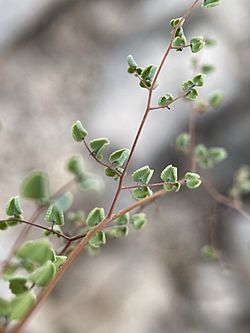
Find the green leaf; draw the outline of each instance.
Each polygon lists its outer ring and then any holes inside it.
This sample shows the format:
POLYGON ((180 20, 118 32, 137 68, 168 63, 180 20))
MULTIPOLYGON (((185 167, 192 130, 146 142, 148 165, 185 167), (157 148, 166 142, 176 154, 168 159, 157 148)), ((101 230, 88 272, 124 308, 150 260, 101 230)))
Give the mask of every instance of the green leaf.
POLYGON ((213 167, 216 164, 222 161, 227 157, 227 153, 225 149, 220 147, 213 147, 209 149, 208 149, 202 144, 200 144, 195 147, 195 156, 197 160, 200 167, 206 169, 213 167))
POLYGON ((127 72, 130 74, 134 74, 136 71, 136 69, 132 67, 128 67, 127 72))
POLYGON ((186 80, 188 81, 184 81, 182 85, 182 90, 185 92, 189 92, 195 85, 193 81, 191 80, 186 80))
POLYGON ((227 152, 224 148, 220 147, 213 147, 209 149, 209 154, 215 164, 219 163, 226 159, 227 157, 227 152))
POLYGON ((135 230, 139 230, 143 228, 145 225, 147 221, 146 220, 146 215, 143 213, 137 213, 132 216, 132 223, 133 227, 135 230))
POLYGON ((233 185, 230 189, 229 194, 232 198, 240 200, 242 195, 250 193, 250 168, 248 165, 244 165, 235 173, 234 178, 233 185))
POLYGON ((116 227, 112 229, 105 231, 106 236, 108 237, 115 238, 119 238, 126 237, 128 235, 129 231, 129 230, 128 226, 127 226, 123 225, 125 226, 116 227))
POLYGON ((82 156, 78 155, 73 155, 69 160, 66 166, 67 170, 73 174, 73 175, 77 177, 81 177, 83 175, 84 171, 83 159, 82 156))
POLYGON ((175 182, 177 183, 171 184, 165 183, 163 186, 164 190, 166 191, 170 191, 175 190, 177 192, 179 191, 181 187, 181 183, 179 182, 175 182))
POLYGON ((207 8, 209 8, 217 6, 220 4, 220 0, 204 0, 203 3, 202 7, 207 8))
POLYGON ((6 221, 0 221, 0 230, 6 230, 8 227, 8 223, 7 225, 6 221))
POLYGON ((175 32, 175 37, 184 37, 185 39, 184 31, 182 27, 181 26, 177 28, 175 32))
POLYGON ((92 152, 96 157, 97 158, 101 160, 102 159, 103 159, 102 153, 105 147, 110 143, 108 139, 106 138, 97 138, 90 141, 90 147, 92 148, 92 152))
POLYGON ((173 101, 174 100, 174 96, 170 93, 168 93, 165 95, 160 97, 158 101, 158 105, 161 106, 167 106, 165 105, 173 101))
POLYGON ((199 95, 197 89, 192 89, 186 94, 185 98, 190 101, 195 101, 199 95))
POLYGON ((89 212, 89 213, 86 220, 87 225, 91 228, 95 227, 97 225, 103 220, 104 220, 105 216, 105 212, 103 208, 99 208, 97 207, 93 209, 89 212))
POLYGON ((79 142, 83 141, 88 134, 88 133, 84 127, 83 127, 82 123, 78 120, 72 126, 72 135, 73 139, 77 142, 79 142))
POLYGON ((99 231, 94 237, 90 239, 89 244, 93 247, 99 248, 101 244, 102 245, 106 244, 106 239, 105 232, 101 231, 99 231))
POLYGON ((60 208, 55 204, 51 204, 48 209, 45 216, 45 220, 48 222, 50 222, 54 223, 59 226, 64 224, 64 214, 62 209, 60 208))
POLYGON ((193 53, 196 53, 203 49, 205 45, 205 41, 203 36, 195 36, 197 37, 193 37, 190 42, 191 46, 191 49, 193 53))
POLYGON ((203 74, 200 74, 196 75, 193 79, 193 83, 194 81, 195 86, 200 87, 202 87, 204 83, 204 81, 205 75, 203 74))
POLYGON ((165 182, 170 182, 174 183, 177 182, 177 167, 171 166, 173 165, 168 165, 161 173, 161 179, 165 182))
POLYGON ((61 267, 66 261, 67 259, 67 256, 55 256, 55 259, 54 264, 57 272, 61 267))
POLYGON ((222 253, 213 246, 211 245, 206 245, 201 249, 201 253, 202 257, 206 258, 207 259, 215 261, 216 260, 220 259, 221 254, 222 253))
POLYGON ((9 216, 14 216, 18 218, 19 218, 23 211, 20 204, 19 197, 17 196, 13 197, 11 197, 8 202, 6 208, 6 214, 9 216))
POLYGON ((40 239, 32 241, 34 240, 25 242, 17 251, 16 253, 16 257, 25 261, 42 265, 43 264, 47 261, 50 260, 54 261, 54 252, 51 244, 48 240, 44 239, 40 239))
POLYGON ((11 311, 10 306, 10 302, 9 302, 6 300, 2 298, 0 298, 0 318, 8 318, 10 314, 11 311))
POLYGON ((28 287, 26 286, 27 280, 25 277, 17 276, 10 279, 9 280, 9 287, 12 293, 16 295, 24 293, 28 291, 28 287))
POLYGON ((86 174, 81 180, 80 178, 79 184, 81 189, 87 191, 92 191, 101 192, 101 191, 103 188, 103 182, 101 178, 96 175, 90 174, 86 174))
POLYGON ((116 176, 116 172, 110 168, 108 167, 104 169, 105 175, 108 177, 115 177, 116 176))
POLYGON ((185 36, 179 37, 181 36, 177 36, 177 38, 176 36, 173 42, 173 47, 179 48, 181 51, 182 49, 187 43, 186 37, 185 36))
POLYGON ((204 64, 201 68, 202 73, 206 75, 213 73, 216 69, 217 68, 213 65, 209 64, 204 64))
POLYGON ((129 213, 127 213, 123 215, 114 220, 115 224, 120 225, 128 225, 129 223, 129 213))
POLYGON ((189 152, 190 138, 188 133, 186 132, 182 132, 176 139, 176 149, 179 151, 183 151, 181 152, 187 153, 189 152))
POLYGON ((112 164, 113 165, 120 167, 124 164, 126 160, 127 160, 130 153, 130 150, 125 148, 118 150, 114 152, 109 156, 109 160, 112 164))
POLYGON ((152 195, 153 193, 149 187, 145 186, 141 187, 140 187, 133 190, 132 194, 134 198, 138 200, 143 199, 147 197, 152 195))
POLYGON ((129 68, 131 68, 135 70, 138 66, 134 59, 132 55, 128 55, 127 60, 127 61, 129 68))
POLYGON ((26 177, 21 185, 20 191, 23 198, 28 199, 35 200, 42 203, 46 202, 49 198, 50 194, 49 183, 49 179, 47 173, 40 171, 35 171, 30 174, 30 175, 26 177))
POLYGON ((148 76, 145 78, 148 79, 151 83, 153 80, 157 70, 157 66, 153 65, 152 66, 148 76))
POLYGON ((72 205, 73 201, 73 197, 72 193, 68 191, 62 194, 57 198, 53 204, 59 209, 57 210, 62 210, 64 212, 68 210, 72 205))
POLYGON ((6 221, 8 225, 8 226, 13 227, 11 226, 15 226, 20 222, 15 219, 11 218, 8 219, 6 221))
POLYGON ((144 184, 148 184, 154 172, 154 170, 149 168, 149 166, 147 165, 138 169, 132 173, 132 177, 134 181, 140 183, 144 184))
POLYGON ((155 66, 152 64, 150 65, 143 70, 141 74, 141 76, 145 81, 148 77, 149 79, 150 74, 152 70, 155 66))
POLYGON ((208 151, 206 147, 204 147, 206 146, 202 144, 198 144, 195 148, 195 157, 199 160, 206 158, 207 158, 208 154, 208 151))
POLYGON ((38 286, 40 287, 44 287, 48 285, 51 280, 52 280, 56 273, 56 267, 54 263, 52 261, 48 260, 46 263, 38 268, 28 276, 28 280, 34 283, 38 286))
POLYGON ((209 95, 209 101, 210 105, 214 108, 218 108, 220 105, 223 98, 223 93, 220 91, 214 91, 213 93, 209 95))
POLYGON ((191 189, 195 189, 199 187, 201 184, 201 180, 199 175, 195 173, 187 172, 185 175, 186 186, 191 189))
POLYGON ((178 17, 180 18, 175 18, 170 20, 170 26, 174 28, 178 25, 180 24, 180 21, 182 26, 185 21, 185 19, 182 20, 182 17, 178 17))
POLYGON ((11 310, 10 319, 13 320, 18 320, 23 318, 29 311, 35 303, 36 301, 36 297, 34 293, 34 292, 31 291, 20 295, 18 295, 11 301, 10 306, 11 310))

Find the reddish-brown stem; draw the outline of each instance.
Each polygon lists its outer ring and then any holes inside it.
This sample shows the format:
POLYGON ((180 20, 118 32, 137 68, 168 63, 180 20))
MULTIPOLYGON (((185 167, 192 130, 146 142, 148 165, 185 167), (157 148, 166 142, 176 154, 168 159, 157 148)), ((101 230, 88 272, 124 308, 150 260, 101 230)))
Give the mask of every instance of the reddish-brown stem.
POLYGON ((161 190, 155 193, 151 196, 133 204, 126 209, 121 210, 117 214, 113 214, 113 211, 117 202, 122 189, 123 181, 127 171, 129 165, 137 145, 140 136, 149 113, 151 110, 151 102, 153 91, 153 89, 165 62, 171 50, 172 44, 175 37, 175 33, 176 31, 182 23, 199 1, 200 0, 196 0, 183 16, 179 23, 172 32, 170 42, 168 47, 164 55, 158 68, 149 91, 146 109, 136 135, 127 161, 125 165, 124 170, 119 179, 118 187, 113 200, 107 216, 103 221, 94 228, 88 232, 86 236, 81 240, 73 250, 69 256, 68 259, 61 269, 56 275, 54 279, 50 282, 49 286, 43 290, 39 296, 37 301, 31 310, 11 331, 11 333, 18 333, 22 328, 30 316, 35 310, 42 301, 48 296, 55 286, 61 277, 70 265, 79 254, 85 247, 89 241, 97 232, 102 230, 106 225, 114 219, 122 215, 131 210, 146 204, 154 201, 159 197, 163 196, 167 193, 165 190, 161 190))
MULTIPOLYGON (((200 0, 196 0, 192 5, 185 13, 177 26, 173 30, 171 33, 171 36, 169 44, 163 57, 157 70, 148 92, 148 96, 146 108, 143 117, 132 145, 130 153, 124 167, 124 170, 119 180, 118 187, 108 213, 109 218, 112 214, 114 209, 117 202, 122 189, 122 186, 125 175, 131 160, 134 153, 145 123, 149 114, 152 109, 151 107, 151 103, 153 92, 155 85, 163 67, 168 56, 172 48, 172 44, 175 37, 175 33, 187 16, 188 16, 199 1, 200 0)), ((172 103, 182 97, 178 96, 172 103)), ((184 97, 186 94, 184 92, 184 97)))

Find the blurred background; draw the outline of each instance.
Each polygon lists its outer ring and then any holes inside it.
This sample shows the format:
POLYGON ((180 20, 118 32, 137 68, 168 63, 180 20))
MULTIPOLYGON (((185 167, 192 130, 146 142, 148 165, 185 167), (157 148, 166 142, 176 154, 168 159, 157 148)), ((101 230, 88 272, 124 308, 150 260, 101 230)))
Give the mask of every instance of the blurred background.
MULTIPOLYGON (((89 131, 91 138, 106 136, 111 140, 111 149, 130 147, 145 107, 147 93, 138 87, 138 81, 127 73, 126 56, 131 53, 142 66, 152 63, 158 64, 169 40, 169 19, 181 16, 192 1, 182 0, 94 0, 0 0, 0 149, 1 213, 10 196, 17 194, 22 180, 32 169, 46 170, 50 177, 52 191, 56 190, 71 178, 64 168, 68 158, 75 153, 83 154, 86 169, 102 176, 102 170, 89 157, 86 151, 72 140, 70 130, 72 123, 79 119, 89 131)), ((24 330, 28 333, 56 332, 127 333, 230 333, 250 331, 250 222, 229 208, 221 207, 212 216, 213 232, 218 248, 222 250, 224 259, 222 263, 212 263, 200 258, 200 248, 211 241, 211 213, 215 204, 202 188, 190 193, 185 190, 168 196, 147 209, 148 225, 140 232, 131 232, 126 239, 110 241, 95 258, 83 253, 65 275, 53 293, 24 330)), ((187 37, 202 35, 218 39, 216 47, 204 50, 198 56, 201 62, 213 63, 218 70, 208 78, 201 95, 206 96, 211 90, 222 89, 225 97, 221 108, 197 117, 197 142, 203 142, 208 146, 222 146, 228 150, 229 158, 211 171, 202 172, 224 195, 228 191, 234 174, 241 165, 250 163, 250 120, 249 109, 250 57, 249 18, 250 4, 248 0, 222 1, 221 6, 208 10, 197 8, 184 24, 187 37)), ((175 137, 187 128, 190 106, 182 101, 175 104, 170 111, 157 111, 150 116, 131 164, 131 171, 147 163, 156 170, 156 175, 168 164, 178 165, 183 174, 189 167, 185 158, 175 152, 175 137)), ((172 53, 162 74, 155 99, 169 90, 177 96, 182 81, 192 77, 191 54, 188 50, 172 53)), ((104 193, 80 193, 74 188, 75 199, 74 208, 83 208, 87 211, 96 206, 108 208, 115 189, 114 181, 107 179, 104 193)), ((18 232, 17 227, 0 234, 0 260, 4 259, 18 232)), ((26 217, 30 216, 34 208, 30 203, 23 202, 26 217)), ((119 208, 131 201, 130 193, 119 202, 119 208)), ((0 285, 1 295, 9 295, 4 285, 0 285)), ((249 196, 245 200, 249 205, 249 196)))

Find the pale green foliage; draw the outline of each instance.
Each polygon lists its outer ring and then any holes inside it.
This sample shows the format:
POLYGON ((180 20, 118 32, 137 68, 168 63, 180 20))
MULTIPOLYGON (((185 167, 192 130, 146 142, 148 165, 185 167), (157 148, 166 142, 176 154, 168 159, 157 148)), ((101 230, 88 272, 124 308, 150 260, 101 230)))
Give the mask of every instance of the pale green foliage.
POLYGON ((26 284, 27 283, 27 279, 25 277, 21 276, 16 276, 9 279, 9 287, 12 293, 16 295, 21 294, 29 290, 26 284))
POLYGON ((92 148, 92 152, 96 157, 96 158, 100 160, 104 158, 103 157, 102 153, 106 146, 110 144, 109 140, 106 138, 97 138, 90 141, 90 147, 92 148))
POLYGON ((203 3, 203 7, 205 8, 209 8, 217 6, 220 4, 220 0, 204 0, 203 3))
POLYGON ((147 197, 152 195, 153 193, 151 189, 149 187, 145 186, 139 186, 138 188, 134 189, 132 193, 134 198, 138 200, 143 199, 147 197))
POLYGON ((135 182, 138 182, 144 184, 148 184, 150 180, 151 179, 154 172, 154 170, 152 169, 147 165, 138 169, 132 173, 132 177, 135 182))
POLYGON ((65 192, 58 197, 55 201, 54 204, 58 209, 63 211, 64 212, 68 210, 71 206, 73 202, 73 196, 71 192, 69 191, 67 192, 65 192))
POLYGON ((203 36, 195 36, 197 37, 193 37, 190 42, 191 46, 191 49, 193 53, 196 53, 200 51, 204 48, 205 44, 206 44, 203 36))
MULTIPOLYGON (((85 215, 83 211, 70 212, 66 215, 76 237, 69 238, 63 232, 60 226, 64 224, 64 214, 71 206, 73 202, 73 196, 71 192, 58 191, 56 195, 50 196, 49 178, 45 172, 35 171, 23 180, 20 191, 23 198, 34 200, 41 210, 48 207, 45 217, 45 221, 52 223, 51 227, 45 228, 44 235, 56 236, 69 242, 70 247, 54 249, 51 243, 46 239, 31 240, 24 243, 16 250, 14 261, 9 262, 4 271, 4 278, 8 284, 13 297, 8 302, 0 297, 0 320, 18 320, 23 318, 36 302, 36 295, 31 289, 35 287, 44 288, 50 283, 67 259, 65 255, 55 255, 59 253, 70 253, 73 247, 71 241, 84 238, 89 234, 87 249, 90 254, 94 254, 107 242, 106 238, 120 238, 128 235, 130 225, 136 230, 142 229, 146 223, 146 215, 142 213, 133 214, 132 217, 127 213, 115 219, 112 224, 106 227, 114 212, 111 208, 106 220, 104 209, 96 207, 88 213, 85 226, 85 215)), ((178 172, 177 167, 171 164, 165 167, 159 176, 163 182, 154 184, 149 184, 155 170, 146 165, 132 172, 132 178, 136 185, 124 186, 123 178, 130 172, 128 167, 131 151, 125 147, 111 153, 107 163, 102 162, 104 149, 111 143, 107 138, 96 138, 90 141, 88 146, 85 140, 88 133, 79 120, 72 125, 71 131, 73 139, 77 142, 82 142, 94 159, 105 168, 104 172, 108 176, 120 181, 117 193, 112 204, 112 209, 116 203, 121 190, 133 188, 132 195, 137 200, 142 200, 154 194, 150 187, 162 186, 165 191, 178 191, 184 182, 189 189, 197 189, 201 184, 201 178, 199 174, 191 172, 185 174, 184 179, 178 180, 178 172)), ((183 97, 192 102, 197 100, 199 94, 197 89, 204 85, 205 74, 210 74, 215 70, 215 66, 208 64, 201 65, 197 59, 193 60, 193 69, 198 73, 190 80, 183 82, 181 95, 175 98, 171 93, 167 93, 158 99, 158 108, 151 105, 152 90, 157 87, 156 77, 160 72, 155 65, 150 64, 145 67, 139 66, 131 54, 127 58, 128 72, 139 79, 139 85, 148 90, 149 96, 147 109, 143 121, 148 113, 153 110, 164 108, 183 97)), ((192 37, 188 45, 183 26, 185 20, 181 17, 170 20, 172 43, 165 55, 165 59, 172 47, 181 52, 185 48, 190 47, 193 54, 201 51, 205 45, 214 45, 214 40, 200 36, 192 37)), ((81 155, 75 155, 67 162, 67 169, 74 177, 79 186, 86 191, 91 189, 100 190, 102 185, 99 179, 85 171, 81 155)), ((227 157, 226 149, 219 147, 206 148, 202 143, 195 147, 194 157, 199 166, 203 168, 209 168, 222 161, 227 157)), ((238 199, 245 193, 250 193, 250 171, 249 167, 242 167, 236 175, 230 193, 233 198, 238 199)), ((10 198, 6 208, 6 214, 10 217, 0 222, 0 230, 4 230, 21 222, 18 220, 23 212, 18 196, 10 198)), ((222 99, 222 92, 216 91, 208 96, 208 101, 199 100, 193 104, 196 112, 203 112, 208 104, 215 108, 219 107, 222 99)), ((176 140, 176 149, 192 155, 190 144, 190 135, 185 132, 179 135, 176 140)), ((211 245, 206 245, 201 252, 204 257, 214 260, 219 260, 220 252, 211 245)), ((203 8, 209 8, 219 5, 220 0, 203 0, 203 8)), ((134 147, 138 141, 134 141, 134 147)))
POLYGON ((132 225, 135 230, 139 230, 143 228, 145 225, 147 221, 146 219, 146 215, 143 213, 138 213, 133 215, 132 216, 132 225))
POLYGON ((69 160, 66 166, 68 171, 72 173, 73 175, 77 177, 81 177, 83 175, 84 171, 84 166, 82 157, 79 155, 73 155, 69 160))
POLYGON ((166 95, 160 97, 158 101, 158 105, 161 106, 168 106, 166 105, 170 103, 174 100, 174 96, 170 93, 167 93, 166 95))
POLYGON ((169 165, 161 172, 161 176, 160 176, 163 181, 166 182, 163 186, 164 190, 168 191, 172 191, 173 190, 177 191, 179 190, 181 185, 180 184, 178 181, 177 172, 177 167, 171 166, 173 165, 169 165))
POLYGON ((103 208, 99 208, 97 207, 93 209, 89 212, 89 213, 86 220, 87 225, 91 228, 92 228, 99 224, 105 217, 105 213, 103 208))
POLYGON ((242 195, 250 193, 250 166, 246 165, 243 165, 235 174, 234 179, 233 186, 230 188, 229 193, 231 197, 236 199, 240 199, 242 195))
POLYGON ((210 105, 214 108, 218 108, 220 105, 222 101, 223 97, 223 93, 220 91, 215 91, 209 95, 209 101, 210 105))
POLYGON ((185 21, 182 17, 178 17, 180 18, 175 18, 170 20, 170 23, 171 27, 175 28, 177 25, 182 26, 185 21))
POLYGON ((221 147, 213 147, 209 149, 207 149, 205 145, 201 144, 198 144, 195 148, 195 156, 198 163, 200 167, 205 169, 214 167, 217 164, 221 162, 227 158, 227 153, 225 149, 221 147))
POLYGON ((176 149, 179 151, 186 153, 188 153, 190 148, 189 149, 190 142, 190 138, 188 133, 186 132, 184 132, 180 134, 179 135, 176 139, 176 149))
POLYGON ((59 225, 59 226, 64 224, 64 214, 62 209, 55 204, 51 204, 53 205, 50 205, 46 213, 45 219, 47 222, 51 222, 56 224, 59 225))
POLYGON ((195 189, 199 187, 201 185, 201 181, 200 177, 197 173, 193 173, 189 172, 185 174, 185 178, 186 186, 191 189, 195 189))
POLYGON ((206 64, 202 65, 201 69, 202 73, 208 75, 212 73, 216 70, 216 67, 213 65, 209 64, 206 64))
POLYGON ((128 236, 129 230, 128 226, 124 225, 122 225, 106 231, 105 232, 106 236, 112 238, 120 238, 128 236))
POLYGON ((125 225, 129 224, 129 213, 127 213, 121 216, 116 219, 115 220, 114 222, 118 225, 125 225))
POLYGON ((28 280, 34 283, 38 286, 40 287, 44 287, 48 285, 48 284, 52 279, 56 273, 56 267, 54 263, 50 260, 49 259, 46 263, 38 268, 28 276, 28 280))
POLYGON ((73 139, 77 142, 79 142, 83 141, 88 134, 88 133, 84 127, 83 127, 82 123, 78 120, 72 126, 72 135, 73 139))
POLYGON ((40 171, 34 171, 29 175, 25 178, 21 185, 20 190, 20 192, 23 198, 37 201, 38 203, 42 203, 46 202, 49 198, 50 195, 49 180, 47 173, 40 171))
POLYGON ((31 308, 36 301, 36 297, 33 291, 29 291, 29 292, 19 295, 18 295, 11 301, 10 306, 11 311, 10 314, 10 319, 13 320, 17 320, 22 318, 31 308))
POLYGON ((118 150, 112 153, 109 157, 109 161, 114 165, 117 167, 121 167, 125 162, 127 160, 130 153, 130 150, 126 148, 124 148, 119 150, 118 150))
POLYGON ((99 231, 89 242, 90 245, 95 248, 99 248, 102 245, 106 244, 106 237, 105 232, 101 231, 99 231))
POLYGON ((21 207, 20 201, 18 196, 17 196, 10 198, 10 199, 7 204, 6 209, 6 214, 9 216, 13 216, 19 218, 23 212, 22 208, 21 207))
POLYGON ((30 263, 40 264, 41 265, 45 263, 46 261, 51 260, 53 261, 55 256, 51 243, 45 239, 40 239, 38 240, 25 242, 17 251, 16 253, 16 257, 30 263))

